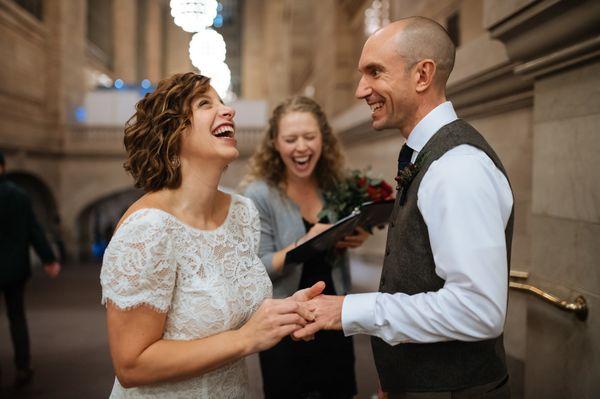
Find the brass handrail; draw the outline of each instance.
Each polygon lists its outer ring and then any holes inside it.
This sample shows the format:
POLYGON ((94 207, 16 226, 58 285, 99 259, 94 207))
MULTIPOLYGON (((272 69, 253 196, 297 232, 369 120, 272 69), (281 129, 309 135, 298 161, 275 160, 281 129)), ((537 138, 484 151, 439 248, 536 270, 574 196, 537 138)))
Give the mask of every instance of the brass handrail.
MULTIPOLYGON (((575 298, 574 302, 570 302, 559 298, 551 294, 546 292, 539 288, 532 285, 511 281, 509 283, 509 287, 518 290, 526 292, 540 298, 546 302, 551 304, 561 310, 574 313, 579 320, 586 321, 588 314, 588 310, 587 303, 584 297, 580 295, 575 298)), ((529 276, 529 272, 517 271, 510 271, 510 278, 521 279, 526 280, 529 276)))

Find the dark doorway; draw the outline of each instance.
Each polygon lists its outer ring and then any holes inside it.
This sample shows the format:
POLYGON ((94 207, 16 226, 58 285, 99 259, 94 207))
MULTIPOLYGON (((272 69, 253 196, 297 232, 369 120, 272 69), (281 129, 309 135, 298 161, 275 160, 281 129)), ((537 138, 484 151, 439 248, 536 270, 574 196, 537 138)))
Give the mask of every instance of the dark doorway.
POLYGON ((83 261, 87 261, 100 260, 102 253, 102 246, 107 245, 118 222, 123 214, 131 204, 137 200, 143 194, 143 190, 133 189, 134 188, 121 191, 105 196, 94 201, 83 209, 77 220, 77 228, 79 247, 79 259, 83 261))

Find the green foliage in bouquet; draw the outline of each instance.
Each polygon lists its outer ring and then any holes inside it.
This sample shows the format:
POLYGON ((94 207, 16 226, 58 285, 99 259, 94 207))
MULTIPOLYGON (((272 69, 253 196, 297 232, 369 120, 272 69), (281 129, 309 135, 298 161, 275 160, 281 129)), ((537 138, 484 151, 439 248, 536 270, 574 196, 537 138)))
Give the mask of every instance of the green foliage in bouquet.
POLYGON ((334 190, 323 193, 324 201, 324 207, 318 216, 321 223, 334 223, 349 215, 364 203, 372 201, 377 202, 387 200, 393 198, 393 189, 387 182, 382 179, 373 178, 369 176, 369 171, 353 170, 349 172, 347 178, 340 183, 334 190))

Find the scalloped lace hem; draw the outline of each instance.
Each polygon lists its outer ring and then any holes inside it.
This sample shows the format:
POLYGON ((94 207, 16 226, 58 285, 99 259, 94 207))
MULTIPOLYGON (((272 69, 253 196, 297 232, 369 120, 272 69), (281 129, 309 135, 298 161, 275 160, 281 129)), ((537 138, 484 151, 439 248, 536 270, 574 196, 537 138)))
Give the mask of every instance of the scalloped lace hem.
POLYGON ((116 301, 112 298, 110 298, 103 296, 101 302, 102 305, 107 306, 109 303, 115 307, 119 310, 124 311, 128 311, 138 309, 142 307, 148 308, 158 313, 166 313, 170 310, 170 306, 162 307, 151 303, 147 301, 138 301, 127 303, 123 303, 124 301, 116 301))

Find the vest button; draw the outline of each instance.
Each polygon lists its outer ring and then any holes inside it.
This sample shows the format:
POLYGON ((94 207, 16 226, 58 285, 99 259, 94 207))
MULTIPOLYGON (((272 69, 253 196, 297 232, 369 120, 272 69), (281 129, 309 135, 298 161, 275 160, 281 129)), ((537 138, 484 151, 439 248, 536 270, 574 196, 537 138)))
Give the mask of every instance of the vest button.
POLYGON ((381 278, 381 286, 383 287, 385 284, 385 278, 383 275, 381 278))
POLYGON ((387 257, 390 253, 390 249, 388 248, 386 248, 385 254, 387 257))
POLYGON ((390 221, 390 226, 393 228, 395 226, 395 222, 393 220, 391 223, 390 221))

